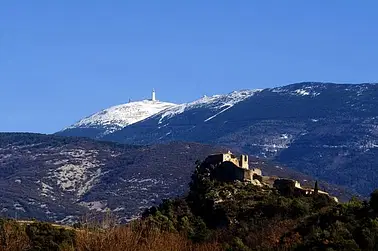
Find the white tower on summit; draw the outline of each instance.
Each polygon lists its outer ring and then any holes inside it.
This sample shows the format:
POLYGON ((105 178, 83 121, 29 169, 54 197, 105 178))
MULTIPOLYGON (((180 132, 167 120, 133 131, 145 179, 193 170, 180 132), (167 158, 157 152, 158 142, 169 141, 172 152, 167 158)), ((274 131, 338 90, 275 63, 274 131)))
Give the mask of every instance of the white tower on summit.
POLYGON ((156 94, 154 88, 152 91, 152 96, 151 100, 154 101, 156 101, 156 94))

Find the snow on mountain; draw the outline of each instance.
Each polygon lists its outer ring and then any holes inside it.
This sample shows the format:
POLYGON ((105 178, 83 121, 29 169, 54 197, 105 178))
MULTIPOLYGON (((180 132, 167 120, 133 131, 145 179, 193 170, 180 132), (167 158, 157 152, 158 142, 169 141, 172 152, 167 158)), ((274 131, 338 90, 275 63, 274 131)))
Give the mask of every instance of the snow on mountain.
POLYGON ((132 102, 125 104, 119 105, 108 108, 83 119, 71 126, 65 129, 66 130, 78 128, 96 128, 100 127, 105 129, 101 136, 107 135, 123 128, 126 126, 136 123, 164 110, 170 108, 178 106, 172 103, 158 101, 148 100, 143 100, 141 101, 132 102))
POLYGON ((170 118, 185 112, 185 111, 200 108, 208 108, 211 112, 207 117, 203 118, 203 122, 209 121, 231 108, 236 104, 252 96, 256 93, 262 91, 262 89, 257 89, 255 90, 248 90, 236 91, 223 95, 204 96, 204 97, 193 102, 181 104, 179 105, 155 100, 154 96, 150 99, 114 106, 94 114, 81 120, 73 125, 57 133, 58 135, 65 136, 74 136, 87 137, 97 139, 101 139, 110 134, 112 134, 126 127, 151 117, 157 118, 159 125, 170 118))
POLYGON ((181 105, 164 111, 107 136, 103 139, 128 144, 138 144, 143 145, 175 141, 199 142, 209 144, 223 145, 239 148, 251 155, 270 158, 287 165, 297 170, 337 184, 350 187, 359 193, 367 195, 370 191, 378 186, 376 168, 378 161, 377 155, 378 147, 378 84, 340 84, 309 82, 303 82, 280 87, 266 89, 256 92, 252 91, 236 92, 221 96, 205 97, 192 103, 181 105))
POLYGON ((286 86, 278 87, 270 89, 272 92, 300 96, 306 96, 315 97, 321 94, 321 91, 323 91, 326 89, 326 85, 319 83, 313 83, 309 82, 311 83, 300 84, 302 83, 286 86))
POLYGON ((206 122, 210 120, 234 106, 236 104, 252 96, 256 93, 262 91, 262 89, 257 89, 255 90, 249 90, 235 91, 231 93, 223 95, 214 95, 210 97, 206 96, 193 102, 189 103, 181 104, 166 110, 156 115, 157 116, 161 116, 160 121, 159 119, 159 124, 163 123, 163 121, 179 114, 183 113, 188 110, 198 108, 204 107, 208 107, 214 110, 222 110, 203 121, 206 122))

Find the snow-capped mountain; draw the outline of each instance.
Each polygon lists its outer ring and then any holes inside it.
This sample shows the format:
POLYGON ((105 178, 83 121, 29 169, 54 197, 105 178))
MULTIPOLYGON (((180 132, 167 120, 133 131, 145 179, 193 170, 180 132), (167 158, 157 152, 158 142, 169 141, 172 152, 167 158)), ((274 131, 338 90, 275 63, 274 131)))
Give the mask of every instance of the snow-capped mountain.
POLYGON ((108 108, 83 119, 58 133, 59 135, 66 136, 84 136, 99 139, 105 136, 105 135, 113 133, 127 126, 143 120, 153 115, 166 109, 175 107, 176 105, 172 103, 163 102, 151 99, 152 100, 143 100, 115 106, 108 108))
MULTIPOLYGON (((371 166, 378 166, 378 127, 378 84, 340 84, 309 82, 304 82, 280 87, 255 90, 239 91, 224 95, 217 95, 210 97, 205 97, 190 103, 178 105, 159 112, 143 120, 127 126, 122 129, 103 136, 101 140, 113 141, 130 144, 153 144, 174 141, 182 141, 206 143, 236 147, 249 154, 273 159, 308 174, 330 182, 349 187, 360 193, 365 195, 378 186, 378 177, 376 169, 371 166)), ((76 130, 77 136, 86 136, 86 134, 76 130)))
MULTIPOLYGON (((116 141, 118 142, 136 144, 150 144, 169 141, 177 137, 171 137, 172 131, 169 130, 172 121, 179 128, 184 129, 183 134, 187 131, 197 130, 201 124, 211 125, 211 122, 219 116, 225 113, 238 104, 246 100, 263 91, 262 89, 258 89, 254 90, 248 90, 236 91, 223 95, 205 96, 193 102, 182 104, 165 110, 153 115, 141 123, 142 127, 132 127, 131 125, 124 128, 128 130, 134 130, 134 128, 138 131, 134 139, 134 136, 130 134, 124 135, 123 132, 110 134, 104 137, 104 140, 116 141), (141 136, 142 131, 147 132, 146 138, 141 136), (125 137, 123 142, 118 136, 125 137), (149 135, 153 132, 153 136, 149 135)), ((199 135, 188 134, 191 138, 186 138, 181 140, 194 141, 201 141, 200 137, 205 137, 208 135, 197 134, 199 135)))
POLYGON ((206 119, 208 121, 231 108, 236 104, 262 90, 245 90, 241 91, 235 91, 226 95, 216 95, 209 97, 205 96, 202 98, 193 102, 178 105, 171 103, 158 101, 153 97, 152 99, 133 102, 128 103, 111 107, 101 111, 83 119, 55 134, 62 136, 78 136, 99 139, 103 138, 110 134, 114 133, 128 126, 146 119, 156 114, 161 113, 159 123, 160 124, 171 117, 182 113, 187 110, 196 109, 203 107, 209 108, 214 114, 206 119))
POLYGON ((341 185, 347 186, 362 194, 367 194, 378 186, 378 176, 376 170, 373 166, 378 166, 378 124, 378 84, 346 84, 314 83, 310 82, 254 91, 236 92, 221 96, 207 97, 191 103, 177 106, 158 113, 145 120, 126 127, 119 131, 105 136, 104 140, 114 141, 131 144, 152 144, 180 140, 238 147, 244 152, 254 155, 273 159, 313 176, 341 185))

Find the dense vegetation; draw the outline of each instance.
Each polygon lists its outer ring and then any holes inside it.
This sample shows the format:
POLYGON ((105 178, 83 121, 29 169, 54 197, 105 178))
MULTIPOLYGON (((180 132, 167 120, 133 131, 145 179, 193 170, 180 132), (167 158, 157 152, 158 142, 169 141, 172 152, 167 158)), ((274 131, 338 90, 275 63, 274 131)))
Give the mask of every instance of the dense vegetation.
POLYGON ((77 250, 82 251, 91 250, 98 251, 107 250, 164 251, 183 250, 213 251, 222 250, 233 251, 268 250, 378 250, 378 191, 373 192, 369 201, 361 201, 354 198, 347 203, 339 204, 325 196, 304 197, 288 191, 284 194, 272 188, 256 186, 239 182, 222 183, 212 178, 214 166, 198 163, 190 185, 190 191, 186 197, 166 201, 145 211, 142 218, 124 226, 116 226, 108 223, 106 229, 80 224, 74 228, 61 228, 44 223, 20 224, 14 221, 2 220, 0 226, 0 250, 8 251, 19 250, 77 250))
POLYGON ((114 227, 108 227, 106 230, 97 228, 90 228, 86 227, 79 229, 73 229, 54 226, 50 224, 36 222, 29 225, 24 225, 12 220, 2 220, 0 223, 0 251, 19 251, 23 250, 30 251, 126 251, 175 251, 179 250, 186 251, 218 251, 222 250, 220 245, 215 243, 206 243, 196 244, 187 239, 186 237, 177 233, 161 231, 148 225, 143 222, 138 221, 126 226, 114 227))

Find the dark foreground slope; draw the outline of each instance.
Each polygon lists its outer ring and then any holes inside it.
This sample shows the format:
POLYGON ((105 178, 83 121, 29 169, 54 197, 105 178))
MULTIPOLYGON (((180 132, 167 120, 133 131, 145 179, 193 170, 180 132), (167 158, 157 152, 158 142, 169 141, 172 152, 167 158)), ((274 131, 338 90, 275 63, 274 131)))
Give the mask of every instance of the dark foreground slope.
MULTIPOLYGON (((30 218, 34 217, 41 220, 70 223, 89 212, 94 213, 114 212, 122 221, 135 217, 145 208, 160 202, 161 199, 170 198, 184 194, 187 190, 194 163, 212 153, 225 150, 221 147, 217 147, 195 143, 182 143, 178 142, 149 146, 133 146, 102 142, 81 138, 71 138, 34 134, 5 133, 0 135, 0 211, 3 216, 22 218, 30 218)), ((266 174, 292 177, 304 183, 311 181, 311 178, 287 168, 272 164, 263 159, 250 158, 250 165, 260 167, 266 174)), ((350 196, 338 187, 322 184, 322 188, 336 194, 350 196)))
POLYGON ((234 93, 218 98, 201 100, 189 105, 178 107, 170 111, 165 111, 148 119, 127 127, 113 134, 108 135, 105 139, 119 142, 137 144, 146 144, 176 140, 228 145, 234 147, 240 147, 242 151, 252 155, 271 158, 302 172, 321 179, 345 186, 367 196, 371 190, 378 186, 378 84, 362 84, 356 85, 321 83, 299 83, 255 92, 247 98, 243 99, 239 102, 235 102, 234 93))

